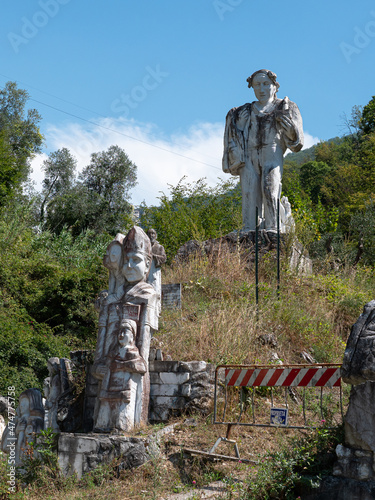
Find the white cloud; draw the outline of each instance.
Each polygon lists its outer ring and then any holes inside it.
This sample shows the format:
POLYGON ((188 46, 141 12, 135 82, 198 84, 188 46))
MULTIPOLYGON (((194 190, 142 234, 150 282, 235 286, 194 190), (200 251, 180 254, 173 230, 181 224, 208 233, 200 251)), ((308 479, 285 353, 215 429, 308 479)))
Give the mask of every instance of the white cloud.
POLYGON ((303 149, 307 149, 311 147, 319 142, 319 138, 313 136, 307 132, 304 132, 304 145, 303 149))
MULTIPOLYGON (((79 172, 89 163, 91 153, 108 149, 111 145, 116 144, 125 150, 129 157, 138 166, 138 184, 132 191, 132 201, 136 206, 144 200, 148 205, 157 204, 160 192, 169 193, 168 185, 174 186, 186 175, 186 182, 193 182, 205 177, 210 186, 217 184, 219 178, 228 178, 221 170, 221 159, 223 147, 223 123, 199 123, 190 127, 187 132, 177 132, 166 139, 154 124, 141 124, 131 120, 106 118, 98 122, 101 128, 94 125, 73 123, 60 127, 51 125, 47 128, 46 139, 50 152, 64 147, 68 148, 77 159, 79 172)), ((46 155, 41 155, 32 162, 33 173, 32 178, 40 189, 43 176, 40 167, 46 155)), ((305 137, 305 147, 309 147, 319 140, 306 132, 305 137)))
MULTIPOLYGON (((51 152, 64 147, 68 148, 77 159, 79 172, 89 163, 91 153, 108 149, 111 145, 116 144, 125 150, 129 157, 138 166, 138 185, 132 190, 132 202, 137 205, 145 199, 148 205, 155 204, 161 192, 169 193, 168 184, 176 185, 182 177, 187 176, 187 182, 193 182, 205 176, 209 185, 215 185, 218 181, 218 177, 226 175, 221 171, 222 137, 222 124, 203 123, 191 127, 187 133, 177 133, 167 139, 161 138, 162 134, 152 124, 139 124, 135 122, 121 119, 105 119, 100 121, 101 127, 73 123, 63 127, 49 126, 45 135, 51 152)), ((32 164, 33 172, 32 178, 36 181, 39 188, 43 177, 40 167, 45 156, 35 158, 32 164)))
POLYGON ((35 189, 40 190, 42 186, 42 182, 44 178, 44 174, 42 170, 42 165, 44 161, 48 158, 48 154, 43 153, 39 155, 38 155, 32 160, 31 165, 32 170, 31 177, 35 184, 35 189))

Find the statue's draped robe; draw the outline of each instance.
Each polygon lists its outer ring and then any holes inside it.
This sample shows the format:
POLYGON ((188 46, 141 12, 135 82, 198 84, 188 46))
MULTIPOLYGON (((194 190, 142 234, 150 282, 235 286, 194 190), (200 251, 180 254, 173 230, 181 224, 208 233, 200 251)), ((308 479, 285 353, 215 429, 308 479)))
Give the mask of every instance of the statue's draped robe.
POLYGON ((242 194, 243 230, 255 230, 255 212, 257 206, 259 211, 259 217, 264 218, 266 229, 276 229, 277 201, 280 197, 283 162, 283 156, 287 148, 294 152, 299 151, 303 145, 303 136, 302 119, 297 105, 286 97, 282 100, 277 98, 270 109, 266 112, 262 112, 257 109, 255 102, 231 109, 227 115, 224 136, 224 152, 222 166, 224 172, 234 175, 240 175, 242 194), (278 120, 282 116, 287 116, 292 122, 295 134, 295 140, 291 140, 287 137, 278 120))

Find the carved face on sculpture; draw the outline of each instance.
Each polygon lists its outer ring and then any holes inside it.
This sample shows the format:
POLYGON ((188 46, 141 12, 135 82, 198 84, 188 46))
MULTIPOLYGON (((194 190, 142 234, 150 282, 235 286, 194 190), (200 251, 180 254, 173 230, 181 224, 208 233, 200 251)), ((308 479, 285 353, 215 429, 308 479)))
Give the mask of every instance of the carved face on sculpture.
POLYGON ((153 245, 157 238, 157 234, 155 230, 155 229, 150 229, 147 233, 148 237, 149 236, 151 243, 151 245, 152 243, 153 245))
POLYGON ((106 255, 104 257, 103 261, 103 265, 109 269, 119 269, 122 253, 122 247, 120 243, 116 241, 110 244, 107 249, 106 255))
POLYGON ((129 324, 125 326, 126 327, 120 329, 120 331, 118 335, 118 342, 122 347, 135 345, 134 344, 135 340, 133 331, 129 324))
POLYGON ((18 409, 21 416, 30 414, 34 415, 38 415, 44 418, 44 409, 42 400, 42 396, 41 392, 37 389, 33 388, 34 389, 28 389, 24 391, 21 394, 19 398, 19 404, 18 409))
POLYGON ((30 409, 29 399, 25 396, 21 396, 19 400, 19 411, 21 415, 24 415, 29 413, 30 409))
POLYGON ((60 359, 57 357, 51 357, 53 358, 49 358, 47 362, 47 367, 50 375, 54 375, 59 372, 60 366, 60 359))
POLYGON ((140 252, 133 252, 135 251, 126 253, 124 258, 123 273, 126 279, 130 283, 136 283, 145 279, 148 273, 150 265, 150 260, 147 256, 140 252))
POLYGON ((277 89, 275 84, 271 80, 265 73, 257 73, 254 77, 252 81, 252 85, 256 97, 261 104, 265 104, 271 101, 275 98, 277 89))

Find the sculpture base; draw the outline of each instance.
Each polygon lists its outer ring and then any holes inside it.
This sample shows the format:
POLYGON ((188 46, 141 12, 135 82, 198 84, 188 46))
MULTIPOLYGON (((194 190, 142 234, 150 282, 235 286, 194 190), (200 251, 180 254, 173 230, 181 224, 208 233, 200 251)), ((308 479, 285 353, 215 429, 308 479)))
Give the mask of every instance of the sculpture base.
POLYGON ((154 441, 149 438, 148 439, 118 435, 68 433, 63 433, 59 435, 58 446, 58 456, 59 464, 64 475, 68 476, 76 474, 79 479, 83 474, 95 469, 102 464, 110 464, 114 459, 118 459, 118 469, 121 470, 137 467, 149 460, 157 454, 158 448, 154 441))
MULTIPOLYGON (((186 262, 192 257, 207 256, 211 258, 216 258, 224 252, 233 253, 239 252, 249 266, 253 265, 255 258, 255 242, 256 236, 254 231, 242 232, 233 231, 227 235, 219 238, 207 240, 203 242, 199 242, 196 240, 190 240, 180 247, 175 258, 177 262, 186 262)), ((287 253, 290 269, 301 274, 312 274, 312 262, 302 244, 297 240, 289 241, 289 236, 286 234, 280 234, 280 250, 282 254, 287 253)), ((275 251, 277 247, 277 233, 273 231, 260 230, 258 236, 258 250, 260 259, 271 251, 275 251)))
POLYGON ((374 459, 374 455, 372 451, 370 451, 348 447, 340 444, 336 448, 336 453, 338 460, 334 466, 333 475, 338 477, 342 477, 359 481, 364 481, 375 480, 374 459))

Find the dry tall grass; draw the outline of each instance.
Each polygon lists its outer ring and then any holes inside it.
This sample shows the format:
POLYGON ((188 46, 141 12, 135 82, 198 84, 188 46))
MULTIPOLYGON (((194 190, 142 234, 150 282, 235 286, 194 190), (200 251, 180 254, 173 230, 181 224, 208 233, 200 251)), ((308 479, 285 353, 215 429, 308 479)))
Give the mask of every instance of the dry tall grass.
POLYGON ((276 270, 275 255, 272 251, 262 259, 259 266, 259 306, 257 311, 255 300, 255 276, 253 268, 239 252, 231 253, 224 250, 212 259, 205 257, 193 258, 188 262, 163 269, 163 282, 168 283, 183 283, 182 309, 178 311, 163 311, 159 330, 154 341, 175 360, 201 359, 215 363, 268 363, 274 351, 286 363, 298 363, 303 361, 300 355, 301 351, 309 351, 318 362, 341 362, 347 336, 366 302, 372 299, 370 287, 366 287, 363 280, 352 274, 300 276, 288 270, 287 256, 282 256, 281 284, 279 298, 276 292, 276 270), (277 348, 260 344, 259 337, 264 334, 272 334, 278 343, 277 348))

